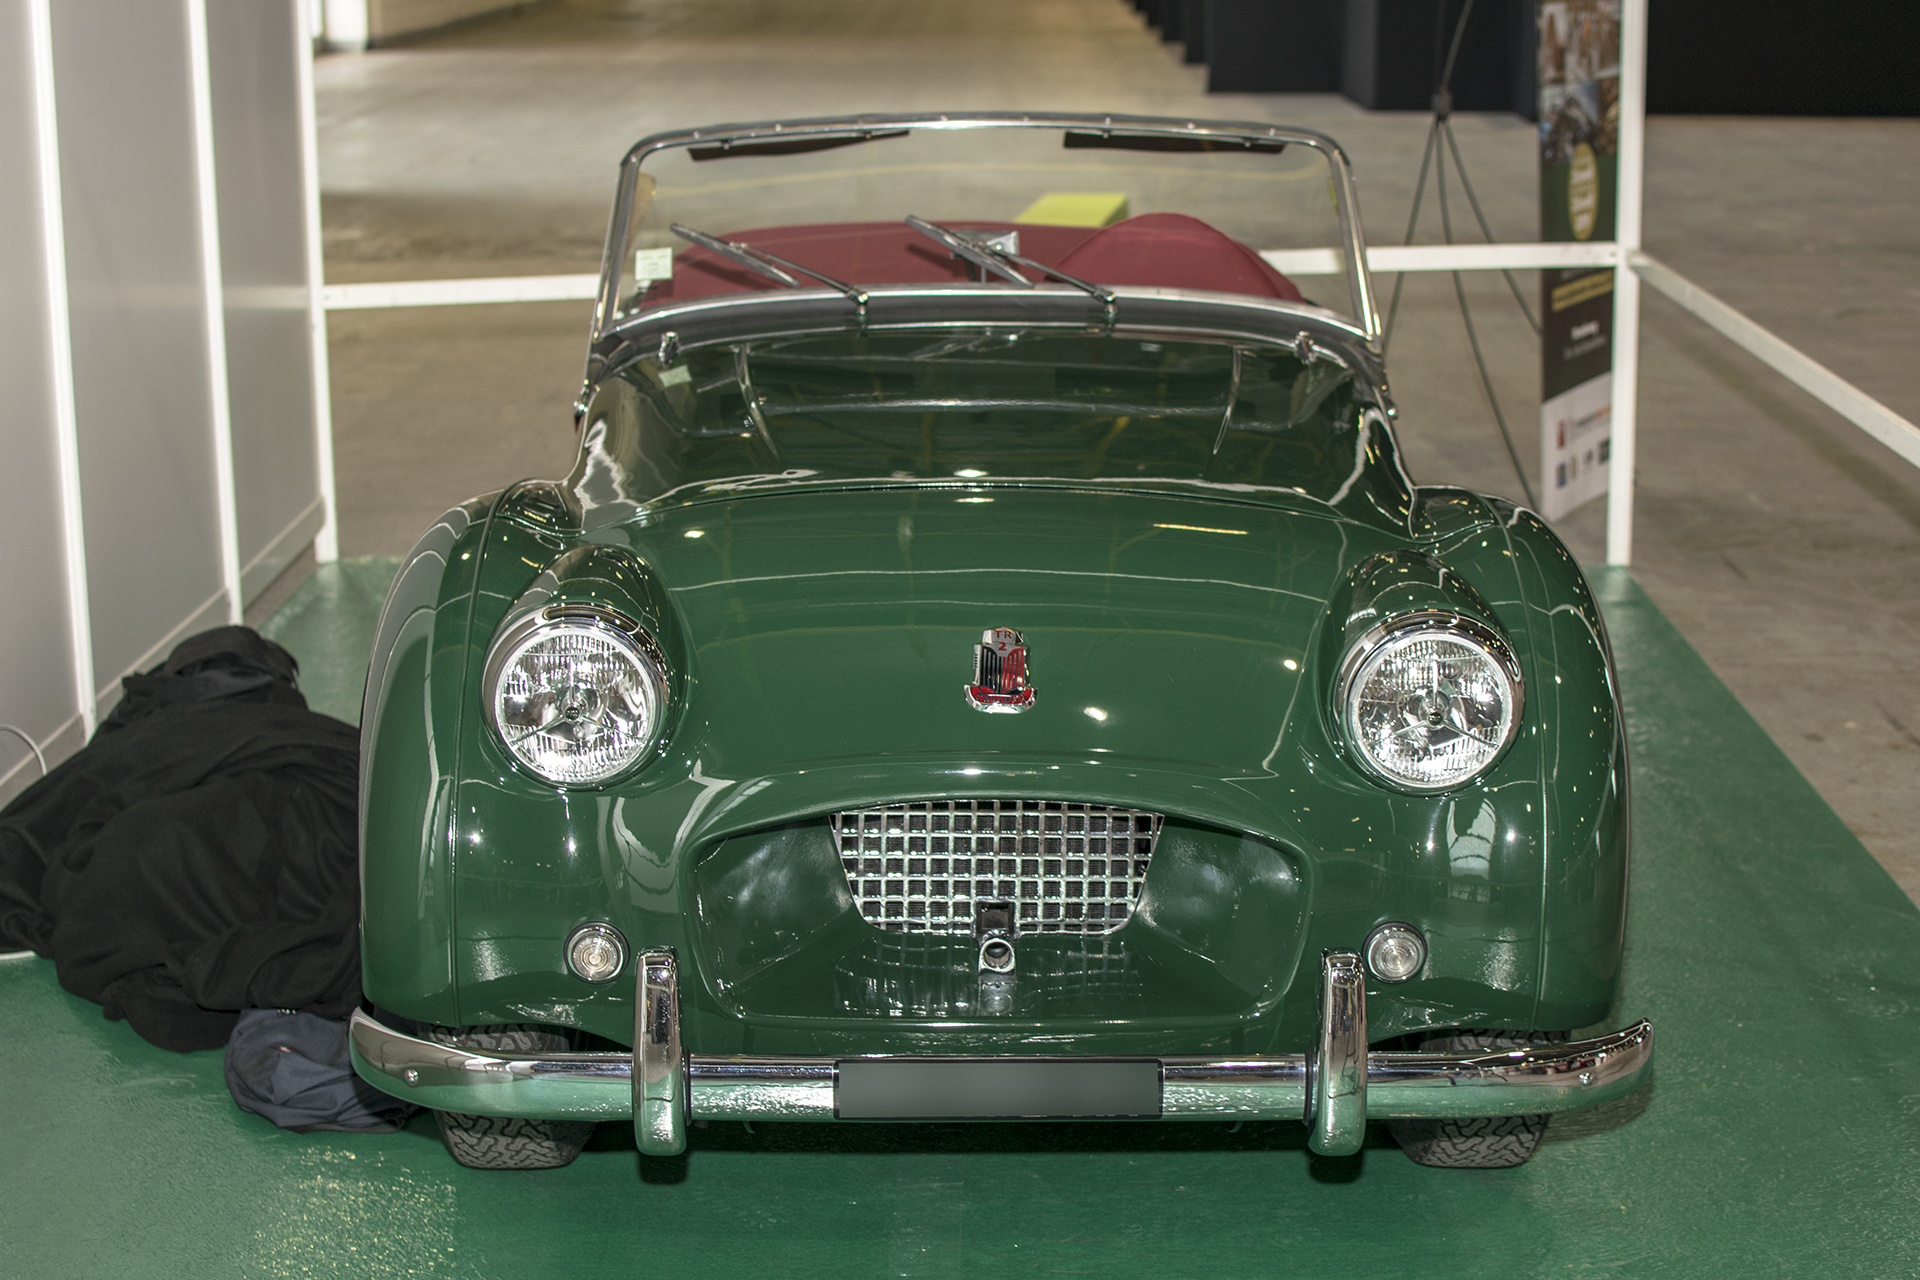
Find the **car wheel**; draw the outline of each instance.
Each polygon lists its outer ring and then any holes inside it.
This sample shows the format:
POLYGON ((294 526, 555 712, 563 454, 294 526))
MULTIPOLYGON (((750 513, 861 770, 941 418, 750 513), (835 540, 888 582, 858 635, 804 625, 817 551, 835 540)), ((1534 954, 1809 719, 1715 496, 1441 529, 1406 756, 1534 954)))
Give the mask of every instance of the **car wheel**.
MULTIPOLYGON (((476 1115, 441 1111, 435 1113, 444 1143, 457 1162, 469 1168, 526 1170, 556 1168, 572 1163, 592 1133, 593 1123, 476 1115)), ((565 1032, 523 1024, 506 1024, 458 1029, 425 1028, 427 1038, 459 1047, 520 1053, 565 1052, 575 1047, 565 1032)))
MULTIPOLYGON (((1508 1168, 1525 1164, 1537 1149, 1551 1116, 1546 1114, 1477 1118, 1388 1120, 1389 1131, 1407 1156, 1417 1164, 1445 1168, 1508 1168)), ((1421 1042, 1421 1051, 1452 1052, 1507 1049, 1564 1042, 1566 1034, 1553 1032, 1465 1031, 1421 1042)))

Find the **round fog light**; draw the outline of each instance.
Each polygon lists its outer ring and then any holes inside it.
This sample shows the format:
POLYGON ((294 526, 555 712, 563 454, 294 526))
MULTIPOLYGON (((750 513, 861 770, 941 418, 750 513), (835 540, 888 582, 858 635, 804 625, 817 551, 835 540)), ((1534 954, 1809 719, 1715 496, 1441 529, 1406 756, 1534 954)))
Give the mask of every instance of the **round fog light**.
POLYGON ((566 947, 567 965, 575 975, 588 982, 599 983, 609 981, 618 975, 624 966, 627 954, 626 942, 620 933, 611 926, 601 923, 591 923, 576 929, 569 937, 566 947))
POLYGON ((1410 925, 1399 923, 1387 923, 1376 928, 1367 941, 1365 954, 1368 968, 1380 981, 1401 982, 1416 976, 1424 966, 1427 956, 1427 945, 1419 931, 1410 925))

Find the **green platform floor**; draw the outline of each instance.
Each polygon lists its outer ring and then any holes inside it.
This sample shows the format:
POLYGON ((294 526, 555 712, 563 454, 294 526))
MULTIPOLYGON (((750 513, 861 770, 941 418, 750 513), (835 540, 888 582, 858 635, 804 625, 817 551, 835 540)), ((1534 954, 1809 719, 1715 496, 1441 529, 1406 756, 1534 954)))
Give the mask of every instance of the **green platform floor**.
MULTIPOLYGON (((472 1172, 453 1165, 425 1119, 392 1136, 292 1135, 233 1108, 216 1053, 170 1055, 59 990, 44 960, 0 962, 0 1273, 10 1276, 228 1277, 653 1275, 910 1276, 1913 1276, 1920 1271, 1920 915, 1624 572, 1597 577, 1619 659, 1631 726, 1636 840, 1629 961, 1618 1017, 1650 1016, 1659 1032, 1653 1084, 1603 1111, 1559 1119, 1531 1165, 1507 1171, 1439 1171, 1411 1165, 1381 1131, 1352 1159, 1312 1157, 1299 1124, 881 1127, 715 1125, 695 1132, 685 1161, 642 1161, 619 1126, 602 1126, 591 1149, 567 1170, 530 1174, 472 1172)), ((353 719, 377 602, 392 563, 365 562, 324 569, 268 625, 303 661, 308 689, 322 708, 353 719)))

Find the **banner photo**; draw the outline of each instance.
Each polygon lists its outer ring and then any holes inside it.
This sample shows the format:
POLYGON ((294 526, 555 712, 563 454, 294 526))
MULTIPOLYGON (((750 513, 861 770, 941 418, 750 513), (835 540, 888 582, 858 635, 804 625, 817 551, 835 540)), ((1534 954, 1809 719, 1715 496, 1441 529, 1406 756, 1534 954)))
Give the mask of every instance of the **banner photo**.
MULTIPOLYGON (((1615 233, 1619 88, 1620 0, 1539 0, 1538 51, 1541 240, 1549 242, 1611 240, 1615 233)), ((1611 419, 1613 270, 1582 267, 1541 272, 1542 344, 1541 475, 1539 490, 1542 514, 1553 521, 1606 491, 1611 419)))

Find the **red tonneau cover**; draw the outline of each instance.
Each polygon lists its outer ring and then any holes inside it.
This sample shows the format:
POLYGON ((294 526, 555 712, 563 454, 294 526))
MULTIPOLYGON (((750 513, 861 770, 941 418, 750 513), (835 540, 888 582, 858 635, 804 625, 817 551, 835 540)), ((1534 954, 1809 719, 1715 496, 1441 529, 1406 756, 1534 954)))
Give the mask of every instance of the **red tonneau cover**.
MULTIPOLYGON (((1018 231, 1020 254, 1093 282, 1111 286, 1165 287, 1245 294, 1294 302, 1304 301, 1297 288, 1250 249, 1197 219, 1176 213, 1143 214, 1100 229, 960 220, 947 225, 964 231, 1018 231)), ((972 279, 972 267, 902 222, 814 224, 742 230, 725 235, 855 285, 942 283, 972 279)), ((672 280, 656 282, 645 298, 646 305, 777 287, 773 281, 694 245, 677 252, 672 280)))

